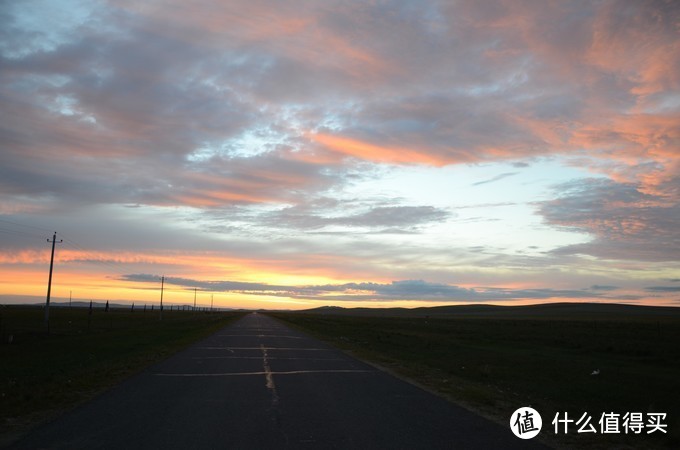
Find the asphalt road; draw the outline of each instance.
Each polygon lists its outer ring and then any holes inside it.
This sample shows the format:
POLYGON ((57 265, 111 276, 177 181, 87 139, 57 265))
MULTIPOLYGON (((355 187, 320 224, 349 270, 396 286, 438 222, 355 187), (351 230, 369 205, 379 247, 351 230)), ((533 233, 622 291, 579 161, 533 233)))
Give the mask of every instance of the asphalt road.
POLYGON ((205 340, 130 379, 90 402, 31 433, 14 447, 18 449, 253 449, 438 449, 461 448, 531 448, 536 443, 517 439, 507 427, 497 425, 468 411, 348 356, 322 342, 291 329, 274 319, 260 314, 250 314, 205 340))

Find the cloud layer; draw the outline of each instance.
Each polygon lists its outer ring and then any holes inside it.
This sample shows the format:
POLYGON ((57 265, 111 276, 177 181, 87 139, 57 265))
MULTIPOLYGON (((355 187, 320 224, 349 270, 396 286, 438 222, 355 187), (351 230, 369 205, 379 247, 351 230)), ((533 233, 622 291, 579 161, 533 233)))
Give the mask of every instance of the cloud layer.
MULTIPOLYGON (((582 290, 582 286, 619 286, 658 295, 675 291, 647 287, 678 276, 680 197, 680 7, 672 0, 538 2, 529 1, 383 2, 265 1, 194 1, 103 2, 31 0, 2 6, 0 13, 0 218, 49 229, 60 224, 84 242, 98 242, 92 230, 108 221, 119 225, 89 252, 141 253, 148 262, 179 254, 241 262, 254 271, 298 276, 305 271, 320 273, 340 286, 376 282, 369 296, 403 298, 407 284, 388 284, 393 279, 429 279, 422 287, 447 286, 441 296, 481 298, 474 286, 497 286, 515 278, 542 290, 551 278, 561 286, 552 292, 520 288, 484 294, 486 299, 561 297, 586 292, 597 300, 607 289, 582 290), (502 215, 498 206, 477 207, 476 217, 465 212, 473 200, 423 179, 410 185, 393 174, 412 170, 436 174, 457 166, 460 175, 493 164, 497 170, 463 184, 480 192, 517 190, 539 182, 527 175, 531 167, 548 161, 583 175, 511 202, 481 197, 477 204, 515 206, 502 215), (551 246, 520 236, 552 232, 551 246), (163 222, 157 231, 144 231, 144 225, 163 222)), ((4 261, 25 261, 36 244, 3 241, 4 261)))
MULTIPOLYGON (((431 283, 420 280, 404 280, 387 283, 349 283, 334 285, 272 285, 264 283, 254 283, 227 281, 204 281, 172 277, 166 277, 165 283, 186 288, 195 288, 207 292, 222 292, 252 295, 278 296, 297 299, 327 301, 353 302, 360 301, 391 301, 410 300, 436 302, 458 302, 509 301, 523 299, 545 300, 552 299, 580 299, 607 298, 606 296, 588 289, 579 290, 531 289, 467 288, 451 285, 431 283)), ((126 281, 158 284, 159 276, 147 274, 131 274, 121 277, 126 281)), ((667 290, 662 288, 649 287, 650 291, 657 292, 667 290)))

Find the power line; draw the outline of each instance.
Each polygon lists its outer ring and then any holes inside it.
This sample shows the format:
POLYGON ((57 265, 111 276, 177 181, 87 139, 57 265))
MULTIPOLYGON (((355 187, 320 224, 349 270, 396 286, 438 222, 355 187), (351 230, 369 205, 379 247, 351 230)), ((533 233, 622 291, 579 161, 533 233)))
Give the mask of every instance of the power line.
MULTIPOLYGON (((54 243, 62 243, 72 249, 87 253, 93 252, 92 248, 87 248, 74 240, 60 233, 60 240, 54 243)), ((124 269, 108 260, 103 259, 101 260, 92 261, 92 264, 103 265, 117 274, 122 276, 129 275, 129 271, 124 270, 124 269)), ((34 233, 21 230, 17 230, 0 227, 0 233, 4 233, 18 235, 38 239, 44 239, 44 236, 34 233)), ((194 304, 196 304, 197 288, 185 287, 169 287, 163 286, 162 289, 178 293, 190 293, 192 289, 194 292, 194 304)), ((18 227, 35 229, 41 231, 50 231, 45 228, 23 224, 3 219, 0 219, 0 223, 4 223, 18 227)), ((54 254, 52 254, 51 259, 50 278, 48 290, 51 291, 51 275, 52 271, 54 254)), ((56 240, 56 231, 53 237, 56 240)), ((46 311, 46 323, 48 316, 46 311)), ((208 292, 203 290, 201 292, 208 292)), ((48 238, 48 242, 51 242, 48 238)))
POLYGON ((42 239, 45 237, 40 235, 23 231, 0 228, 0 233, 14 234, 15 235, 24 236, 37 239, 42 239))
POLYGON ((7 219, 0 219, 0 223, 1 222, 17 226, 23 227, 36 229, 36 230, 49 232, 52 230, 45 228, 39 227, 15 222, 6 220, 7 219))
MULTIPOLYGON (((87 253, 93 251, 90 249, 88 249, 75 242, 74 240, 70 239, 62 234, 61 236, 65 244, 73 249, 81 251, 87 253)), ((96 264, 102 264, 106 266, 114 271, 120 275, 127 275, 126 271, 123 270, 119 267, 109 261, 105 260, 99 260, 96 264)))
POLYGON ((0 224, 4 224, 6 225, 0 228, 0 232, 12 234, 29 237, 31 238, 42 239, 44 238, 43 232, 50 232, 51 230, 46 229, 39 227, 23 224, 16 222, 11 221, 4 219, 0 219, 0 224), (39 234, 31 231, 27 231, 27 229, 31 229, 36 230, 42 232, 39 234), (20 228, 18 229, 13 228, 7 226, 8 225, 20 228))
MULTIPOLYGON (((49 231, 48 229, 36 226, 28 225, 4 219, 0 219, 0 224, 7 224, 0 227, 0 232, 9 236, 20 236, 24 238, 35 239, 44 239, 44 235, 40 235, 31 231, 25 229, 43 231, 49 231), (23 229, 14 229, 14 227, 19 227, 23 229)), ((121 278, 130 273, 107 259, 106 260, 85 261, 86 265, 88 262, 93 265, 102 265, 106 267, 108 271, 115 273, 114 277, 121 278)), ((88 249, 74 240, 67 237, 60 233, 60 240, 55 243, 62 243, 70 248, 87 254, 93 252, 93 249, 88 249)), ((54 253, 52 253, 51 260, 49 285, 48 286, 48 297, 46 300, 46 314, 45 321, 49 331, 49 305, 51 290, 51 278, 52 274, 54 253)))
MULTIPOLYGON (((87 253, 94 251, 85 247, 62 233, 61 232, 60 237, 64 244, 72 249, 81 251, 87 253)), ((25 236, 43 240, 43 235, 34 234, 29 232, 4 228, 0 228, 0 232, 25 236)), ((105 260, 100 260, 96 263, 104 265, 119 275, 127 275, 128 273, 109 261, 105 260)), ((0 219, 0 222, 22 227, 31 228, 42 231, 51 231, 45 228, 23 224, 3 219, 0 219)))

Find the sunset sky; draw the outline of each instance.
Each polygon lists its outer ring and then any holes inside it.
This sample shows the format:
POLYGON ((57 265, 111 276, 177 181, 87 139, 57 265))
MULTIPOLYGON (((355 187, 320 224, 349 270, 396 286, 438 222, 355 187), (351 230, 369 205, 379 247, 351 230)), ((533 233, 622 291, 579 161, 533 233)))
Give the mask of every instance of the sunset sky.
POLYGON ((20 0, 0 4, 0 303, 45 301, 52 232, 58 232, 52 296, 62 299, 158 302, 161 276, 166 276, 164 302, 190 305, 196 288, 199 304, 233 307, 298 309, 319 306, 426 306, 465 303, 518 304, 581 301, 680 306, 680 5, 676 0, 566 1, 216 1, 164 1, 20 0))

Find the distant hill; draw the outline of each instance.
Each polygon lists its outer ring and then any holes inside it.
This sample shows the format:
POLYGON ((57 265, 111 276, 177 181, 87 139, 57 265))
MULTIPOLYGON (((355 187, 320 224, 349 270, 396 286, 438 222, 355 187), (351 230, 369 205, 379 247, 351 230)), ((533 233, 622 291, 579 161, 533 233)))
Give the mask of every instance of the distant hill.
POLYGON ((596 318, 600 319, 626 317, 680 317, 680 308, 618 304, 588 303, 552 303, 535 305, 515 306, 501 306, 484 304, 474 305, 449 305, 432 307, 406 308, 346 308, 334 306, 327 306, 300 311, 299 313, 321 314, 355 316, 412 317, 428 317, 435 318, 458 317, 496 317, 519 318, 596 318))

